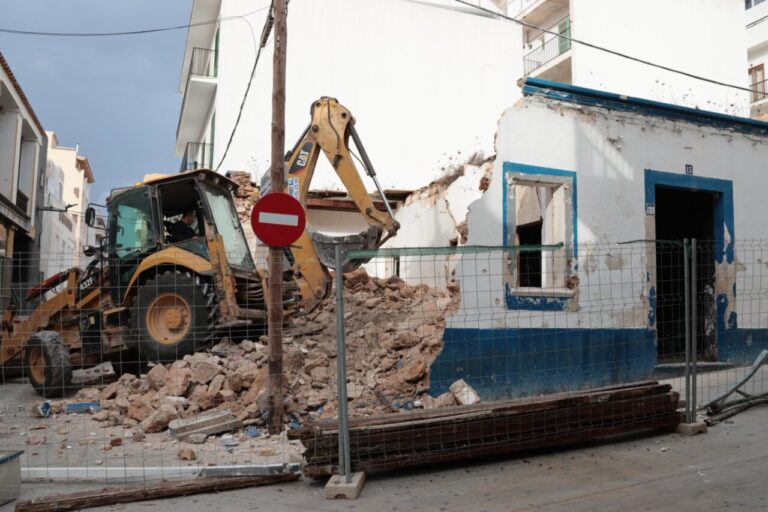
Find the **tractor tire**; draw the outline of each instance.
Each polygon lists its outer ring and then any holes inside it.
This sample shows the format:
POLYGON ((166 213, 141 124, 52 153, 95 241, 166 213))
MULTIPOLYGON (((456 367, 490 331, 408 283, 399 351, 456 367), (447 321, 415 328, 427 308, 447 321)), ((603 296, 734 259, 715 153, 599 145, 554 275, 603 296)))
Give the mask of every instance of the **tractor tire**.
POLYGON ((198 277, 186 272, 174 271, 166 271, 145 282, 139 290, 131 315, 133 332, 137 335, 136 345, 141 361, 156 363, 174 361, 210 345, 213 340, 217 309, 213 287, 198 277))
POLYGON ((73 370, 71 363, 69 349, 64 343, 63 337, 57 332, 51 331, 42 331, 33 335, 24 346, 23 358, 26 374, 32 386, 38 393, 47 398, 64 396, 72 387, 73 370))

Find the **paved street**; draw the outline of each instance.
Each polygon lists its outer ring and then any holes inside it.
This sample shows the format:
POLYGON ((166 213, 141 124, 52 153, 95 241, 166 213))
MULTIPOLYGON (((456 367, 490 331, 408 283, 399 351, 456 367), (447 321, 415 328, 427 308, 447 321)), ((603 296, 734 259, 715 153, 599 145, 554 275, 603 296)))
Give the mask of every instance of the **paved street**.
MULTIPOLYGON (((712 429, 705 435, 689 438, 673 434, 650 437, 515 458, 424 470, 370 478, 359 501, 324 501, 322 484, 304 480, 294 484, 108 507, 94 510, 157 510, 173 508, 187 511, 264 510, 276 511, 341 510, 392 511, 511 511, 540 510, 544 511, 687 510, 707 511, 768 509, 768 499, 765 495, 765 471, 768 466, 768 446, 764 426, 768 420, 768 408, 756 408, 712 429)), ((84 487, 69 485, 36 484, 23 486, 24 497, 79 490, 84 487)))

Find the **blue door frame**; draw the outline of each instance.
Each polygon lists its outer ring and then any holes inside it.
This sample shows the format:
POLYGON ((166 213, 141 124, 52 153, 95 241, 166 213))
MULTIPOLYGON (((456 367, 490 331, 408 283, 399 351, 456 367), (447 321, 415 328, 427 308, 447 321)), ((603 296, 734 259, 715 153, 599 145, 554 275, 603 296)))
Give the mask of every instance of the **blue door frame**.
MULTIPOLYGON (((645 169, 645 191, 646 213, 653 211, 655 216, 656 190, 657 186, 689 191, 713 192, 717 194, 714 208, 713 233, 715 264, 733 264, 735 239, 734 220, 733 182, 729 180, 678 174, 645 169)), ((725 316, 729 301, 728 294, 720 290, 715 296, 716 310, 716 341, 718 345, 718 358, 722 360, 728 357, 726 337, 726 330, 736 330, 736 314, 734 310, 726 320, 725 316)), ((648 238, 656 239, 655 224, 648 238)), ((735 281, 732 285, 732 296, 735 301, 736 287, 735 281)), ((654 319, 657 311, 653 311, 654 319)))

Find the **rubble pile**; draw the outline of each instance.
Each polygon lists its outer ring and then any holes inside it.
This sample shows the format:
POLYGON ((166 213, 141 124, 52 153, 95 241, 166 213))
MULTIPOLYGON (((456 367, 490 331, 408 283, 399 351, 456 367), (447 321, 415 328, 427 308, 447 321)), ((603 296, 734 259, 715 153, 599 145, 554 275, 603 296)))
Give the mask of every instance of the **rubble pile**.
MULTIPOLYGON (((370 415, 422 407, 426 408, 455 405, 457 393, 449 393, 437 398, 427 396, 430 365, 441 349, 446 315, 457 306, 458 294, 429 288, 425 285, 412 286, 397 277, 382 279, 371 277, 361 268, 344 276, 346 344, 349 410, 351 415, 370 415)), ((199 352, 172 363, 154 365, 142 376, 126 374, 102 388, 81 388, 74 400, 99 404, 100 410, 91 415, 93 420, 114 426, 135 427, 137 442, 147 434, 165 431, 173 421, 225 413, 227 425, 238 428, 265 424, 267 412, 268 377, 266 337, 234 343, 225 338, 205 352, 199 352)), ((310 314, 296 319, 284 331, 284 366, 287 421, 296 426, 304 421, 336 416, 336 343, 335 299, 332 295, 310 314)))
POLYGON ((253 206, 260 196, 259 188, 252 182, 252 177, 250 173, 245 171, 229 171, 226 176, 239 186, 234 193, 234 200, 237 212, 241 222, 245 225, 249 225, 250 214, 253 206))

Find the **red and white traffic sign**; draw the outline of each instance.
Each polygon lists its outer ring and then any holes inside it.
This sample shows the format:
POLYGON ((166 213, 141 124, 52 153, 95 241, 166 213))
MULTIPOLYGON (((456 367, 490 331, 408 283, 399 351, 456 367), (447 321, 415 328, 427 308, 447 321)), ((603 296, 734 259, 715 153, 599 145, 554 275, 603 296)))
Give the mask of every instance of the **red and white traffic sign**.
POLYGON ((275 247, 286 247, 295 242, 303 233, 306 223, 306 218, 304 210, 300 202, 290 195, 285 193, 273 192, 261 197, 253 208, 251 214, 251 223, 254 233, 264 244, 275 247))

